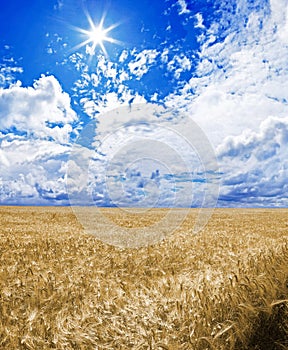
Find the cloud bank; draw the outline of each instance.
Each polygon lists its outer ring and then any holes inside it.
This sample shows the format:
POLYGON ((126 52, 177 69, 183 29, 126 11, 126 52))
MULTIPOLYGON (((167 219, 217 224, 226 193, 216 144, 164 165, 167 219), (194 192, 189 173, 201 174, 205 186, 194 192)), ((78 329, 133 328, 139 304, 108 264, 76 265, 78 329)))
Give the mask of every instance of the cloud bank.
POLYGON ((5 89, 0 89, 0 142, 1 146, 0 153, 1 174, 0 179, 0 204, 56 204, 58 199, 62 203, 67 202, 67 197, 65 183, 66 170, 65 166, 71 145, 71 136, 77 132, 73 125, 77 119, 77 115, 71 108, 69 95, 63 92, 59 82, 52 76, 43 76, 35 82, 32 87, 23 87, 19 84, 12 85, 5 89))
MULTIPOLYGON (((160 42, 155 33, 155 46, 151 43, 145 47, 124 48, 114 59, 98 54, 91 65, 89 54, 81 52, 73 53, 60 64, 72 66, 77 77, 70 92, 64 92, 58 79, 54 76, 42 76, 30 86, 24 87, 15 77, 21 74, 21 67, 8 62, 0 67, 0 162, 1 166, 0 187, 0 202, 8 204, 69 204, 66 188, 68 159, 73 143, 85 121, 92 120, 97 124, 101 113, 125 105, 130 107, 138 103, 153 102, 175 110, 178 116, 184 115, 190 118, 204 131, 216 151, 221 172, 221 185, 218 206, 287 206, 287 180, 288 98, 288 0, 252 1, 245 0, 229 1, 215 1, 213 16, 204 11, 193 13, 193 6, 187 1, 179 0, 166 11, 166 16, 175 10, 182 30, 174 45, 167 41, 160 42), (196 43, 187 35, 186 41, 191 40, 191 48, 184 47, 182 37, 189 29, 196 35, 196 43), (72 110, 75 106, 83 112, 82 116, 72 110)), ((145 198, 145 188, 153 188, 158 190, 161 182, 167 190, 160 204, 167 204, 177 191, 185 190, 186 179, 181 172, 175 178, 178 186, 171 186, 168 171, 156 167, 145 173, 137 166, 126 173, 131 186, 126 188, 128 203, 145 198)), ((105 186, 102 163, 97 160, 94 165, 97 187, 94 196, 98 205, 110 204, 105 186)), ((194 183, 196 189, 202 189, 205 184, 200 169, 194 183)), ((166 28, 167 36, 172 35, 175 24, 171 22, 166 28)), ((125 183, 123 178, 112 177, 114 186, 125 183)), ((115 190, 116 201, 125 205, 125 199, 115 190)), ((161 136, 161 142, 170 144, 169 134, 161 136)), ((81 176, 81 169, 75 162, 74 166, 81 176)), ((89 148, 83 140, 83 147, 89 148)))

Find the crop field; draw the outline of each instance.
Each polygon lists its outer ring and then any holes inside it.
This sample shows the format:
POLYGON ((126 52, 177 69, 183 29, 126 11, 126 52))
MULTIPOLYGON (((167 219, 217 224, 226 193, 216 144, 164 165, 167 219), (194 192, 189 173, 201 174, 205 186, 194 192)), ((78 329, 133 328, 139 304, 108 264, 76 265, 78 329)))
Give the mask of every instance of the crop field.
MULTIPOLYGON (((216 209, 206 227, 200 233, 193 233, 192 227, 198 210, 192 209, 177 230, 160 243, 139 248, 120 248, 105 244, 92 235, 86 234, 69 207, 0 207, 0 349, 92 349, 142 349, 176 350, 181 349, 239 349, 272 350, 288 349, 288 209, 216 209)), ((108 216, 117 218, 117 224, 127 226, 147 225, 149 220, 165 215, 165 210, 159 209, 145 217, 141 214, 121 217, 120 209, 105 209, 108 216)))

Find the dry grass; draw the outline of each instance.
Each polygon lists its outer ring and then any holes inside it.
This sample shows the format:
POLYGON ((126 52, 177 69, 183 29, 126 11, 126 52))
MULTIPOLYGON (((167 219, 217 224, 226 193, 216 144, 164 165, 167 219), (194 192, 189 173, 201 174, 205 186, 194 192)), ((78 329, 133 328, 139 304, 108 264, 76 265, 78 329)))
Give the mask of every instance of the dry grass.
POLYGON ((288 266, 288 210, 216 210, 210 222, 200 234, 191 234, 191 223, 196 216, 193 210, 178 231, 160 244, 139 249, 121 249, 100 243, 94 236, 84 234, 70 208, 15 208, 1 207, 0 215, 0 349, 7 349, 202 349, 261 349, 265 350, 288 349, 288 297, 287 288, 288 266))

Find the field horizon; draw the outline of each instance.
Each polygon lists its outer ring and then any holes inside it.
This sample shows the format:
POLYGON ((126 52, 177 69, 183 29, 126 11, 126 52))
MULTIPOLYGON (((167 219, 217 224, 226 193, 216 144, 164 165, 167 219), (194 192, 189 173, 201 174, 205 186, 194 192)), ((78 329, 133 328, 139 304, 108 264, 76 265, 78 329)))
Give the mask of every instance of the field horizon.
MULTIPOLYGON (((134 248, 123 248, 110 245, 85 232, 70 206, 0 206, 0 349, 158 349, 273 350, 288 349, 288 208, 215 208, 206 226, 198 233, 192 232, 199 208, 190 209, 182 222, 172 233, 156 244, 134 248)), ((106 215, 115 224, 126 228, 143 227, 161 219, 170 208, 149 209, 145 214, 125 213, 118 208, 100 208, 101 215, 106 215)), ((177 216, 181 208, 175 208, 172 214, 177 216)))

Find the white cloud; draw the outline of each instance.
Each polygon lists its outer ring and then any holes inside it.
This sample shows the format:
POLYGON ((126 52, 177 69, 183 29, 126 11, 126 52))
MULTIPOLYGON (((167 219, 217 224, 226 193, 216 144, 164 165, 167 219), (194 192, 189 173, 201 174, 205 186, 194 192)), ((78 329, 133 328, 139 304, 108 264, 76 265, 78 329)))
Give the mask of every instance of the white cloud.
POLYGON ((197 13, 195 16, 195 17, 197 21, 196 26, 195 24, 195 28, 205 29, 205 26, 203 24, 203 17, 201 13, 197 13))
POLYGON ((275 26, 276 24, 278 36, 283 43, 284 44, 288 44, 288 5, 287 0, 270 0, 270 3, 272 15, 272 21, 275 26))
POLYGON ((102 57, 98 64, 97 69, 97 70, 103 74, 105 78, 111 78, 112 81, 115 81, 117 76, 117 70, 116 65, 112 62, 105 60, 104 57, 102 57))
POLYGON ((225 201, 230 201, 237 202, 241 205, 246 202, 248 204, 266 205, 283 206, 287 205, 288 195, 288 188, 287 184, 288 168, 287 152, 288 142, 288 118, 269 117, 260 124, 259 130, 255 131, 247 129, 239 135, 235 137, 229 136, 218 147, 218 156, 221 163, 224 174, 223 185, 220 198, 225 201))
POLYGON ((119 62, 122 63, 126 60, 128 56, 128 52, 127 50, 123 50, 121 53, 120 57, 119 58, 119 62))
MULTIPOLYGON (((87 71, 88 67, 86 63, 85 62, 84 57, 85 57, 82 53, 76 52, 78 53, 73 53, 73 54, 69 56, 69 61, 75 66, 76 70, 81 72, 82 71, 87 71)), ((65 59, 63 62, 63 64, 67 63, 65 59)))
POLYGON ((167 104, 188 113, 207 133, 212 142, 217 146, 226 135, 236 135, 242 132, 243 128, 257 128, 262 121, 271 115, 286 117, 288 113, 288 64, 286 58, 288 54, 288 47, 284 45, 279 35, 279 30, 282 26, 284 21, 278 12, 270 17, 261 10, 248 13, 247 6, 242 5, 243 1, 239 1, 238 6, 243 11, 242 16, 247 16, 248 20, 243 28, 239 22, 233 23, 233 18, 225 17, 225 21, 229 18, 232 23, 223 41, 219 40, 215 41, 218 36, 219 28, 218 23, 212 24, 207 30, 206 39, 203 43, 199 53, 200 59, 195 76, 190 80, 179 94, 171 94, 166 100, 167 104), (278 29, 275 33, 275 17, 280 20, 278 29))
POLYGON ((288 142, 288 117, 284 118, 274 117, 269 117, 263 121, 260 125, 259 131, 253 131, 249 129, 244 130, 239 136, 228 136, 218 147, 218 152, 220 157, 237 157, 245 160, 246 162, 253 155, 260 161, 273 157, 278 153, 279 148, 285 147, 288 142))
POLYGON ((218 147, 220 165, 224 172, 220 205, 270 205, 287 206, 287 186, 284 179, 287 178, 287 127, 288 105, 288 49, 286 32, 287 28, 287 1, 271 1, 271 14, 261 2, 249 6, 246 0, 238 0, 236 14, 230 13, 223 7, 223 17, 206 28, 199 39, 201 43, 200 58, 196 73, 180 92, 172 94, 166 98, 166 105, 174 108, 190 116, 204 131, 216 148, 218 147))
POLYGON ((98 114, 105 112, 109 110, 112 110, 121 106, 141 103, 145 103, 146 101, 144 97, 138 94, 133 94, 124 85, 118 86, 121 91, 121 99, 117 92, 109 92, 103 95, 96 100, 86 99, 82 101, 82 103, 85 113, 92 118, 97 118, 98 114), (124 88, 121 90, 121 87, 124 88))
POLYGON ((167 67, 168 71, 174 72, 174 75, 176 79, 179 79, 182 72, 191 70, 192 64, 188 57, 186 55, 182 54, 180 55, 175 55, 172 60, 168 62, 167 67))
POLYGON ((8 167, 10 164, 6 154, 5 153, 1 148, 0 150, 0 164, 5 167, 8 167))
POLYGON ((134 104, 130 107, 124 107, 98 115, 97 133, 90 135, 93 125, 88 126, 81 134, 81 138, 90 138, 91 148, 76 147, 69 164, 70 174, 68 181, 72 200, 74 204, 96 201, 98 205, 139 206, 181 206, 200 205, 204 202, 215 203, 215 196, 217 188, 205 197, 205 193, 210 177, 205 173, 208 169, 216 172, 215 161, 206 140, 200 137, 201 133, 198 127, 188 119, 179 118, 170 111, 153 104, 134 104), (87 192, 91 191, 92 195, 87 192))
MULTIPOLYGON (((275 195, 275 205, 284 205, 287 197, 287 185, 283 182, 287 175, 287 164, 285 154, 287 147, 288 84, 287 0, 270 0, 271 12, 261 0, 253 2, 238 0, 235 10, 229 1, 219 2, 220 9, 216 20, 212 23, 205 18, 205 13, 196 13, 194 27, 202 29, 197 41, 201 46, 198 54, 199 60, 196 72, 191 69, 194 58, 186 52, 181 54, 180 50, 172 52, 166 46, 162 52, 147 49, 140 52, 123 50, 116 62, 110 62, 107 58, 98 56, 96 69, 92 74, 88 74, 88 68, 82 57, 76 55, 70 58, 82 75, 77 85, 78 92, 82 94, 81 105, 89 116, 98 118, 98 114, 116 108, 123 104, 129 105, 145 100, 139 95, 131 92, 125 83, 129 81, 140 81, 156 63, 160 62, 173 74, 175 79, 180 80, 182 73, 191 71, 191 78, 182 89, 170 94, 165 101, 166 106, 172 106, 178 111, 189 115, 205 132, 217 150, 223 173, 222 204, 233 203, 253 205, 270 205, 275 195)), ((147 174, 138 179, 132 177, 132 186, 126 188, 133 198, 137 194, 142 199, 144 188, 149 183, 147 174)), ((102 187, 104 179, 100 177, 97 198, 101 203, 107 194, 102 187)), ((179 7, 179 14, 189 13, 186 1, 180 0, 174 5, 179 7)), ((158 96, 156 92, 151 95, 153 100, 157 100, 158 96)), ((119 193, 117 201, 121 199, 121 193, 119 193)))
POLYGON ((120 70, 119 77, 119 82, 121 83, 127 80, 129 80, 130 76, 129 75, 126 71, 122 70, 121 72, 120 70))
POLYGON ((15 66, 13 67, 4 65, 0 65, 0 89, 1 87, 3 88, 11 86, 14 82, 15 84, 15 78, 18 74, 22 74, 23 72, 23 68, 21 67, 15 66))
POLYGON ((161 54, 161 62, 163 63, 167 63, 168 61, 168 56, 169 52, 168 48, 164 48, 163 52, 161 54))
POLYGON ((28 139, 24 137, 16 137, 11 133, 1 137, 1 145, 0 160, 1 164, 0 199, 1 204, 49 204, 49 200, 53 199, 51 203, 56 203, 63 204, 67 203, 67 199, 65 181, 65 174, 63 171, 63 164, 66 160, 70 150, 70 146, 57 144, 53 141, 49 141, 37 139, 28 139))
POLYGON ((3 130, 8 130, 15 127, 18 131, 25 132, 38 138, 52 137, 58 142, 67 142, 72 129, 68 124, 70 124, 77 120, 76 114, 71 108, 69 95, 63 91, 58 81, 52 76, 42 76, 39 80, 35 81, 32 87, 24 87, 17 85, 13 85, 6 89, 0 89, 0 128, 3 130))
POLYGON ((190 11, 187 7, 187 4, 185 0, 178 0, 177 3, 179 7, 179 15, 186 14, 190 13, 190 11))
POLYGON ((74 84, 74 90, 78 96, 82 96, 79 101, 85 113, 92 118, 97 118, 99 113, 116 108, 123 105, 128 105, 146 102, 145 98, 138 93, 130 90, 127 83, 134 77, 130 71, 132 69, 139 78, 144 72, 148 72, 150 66, 154 63, 158 53, 156 50, 145 50, 137 55, 132 50, 131 55, 137 59, 125 65, 126 56, 128 56, 128 51, 124 50, 121 54, 119 59, 123 65, 118 62, 111 61, 103 55, 98 55, 95 69, 90 72, 87 64, 81 62, 82 58, 77 56, 73 56, 73 63, 82 71, 81 76, 74 84))
POLYGON ((65 182, 66 182, 65 166, 71 147, 71 134, 77 135, 77 131, 73 129, 73 125, 78 122, 78 117, 71 107, 69 95, 63 91, 58 81, 52 76, 43 76, 30 87, 22 87, 20 82, 5 89, 0 89, 0 162, 1 166, 0 185, 0 204, 68 204, 65 182))
POLYGON ((150 50, 146 49, 135 55, 135 60, 131 60, 128 65, 130 72, 138 78, 135 79, 141 79, 143 75, 147 73, 150 67, 155 61, 159 53, 157 50, 150 50))

